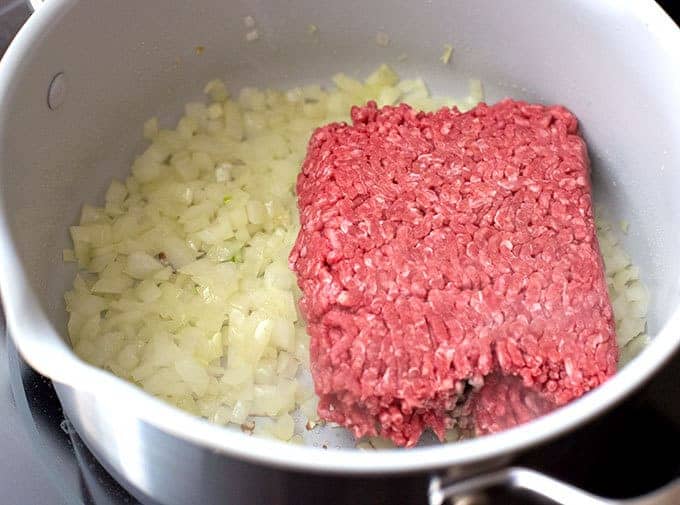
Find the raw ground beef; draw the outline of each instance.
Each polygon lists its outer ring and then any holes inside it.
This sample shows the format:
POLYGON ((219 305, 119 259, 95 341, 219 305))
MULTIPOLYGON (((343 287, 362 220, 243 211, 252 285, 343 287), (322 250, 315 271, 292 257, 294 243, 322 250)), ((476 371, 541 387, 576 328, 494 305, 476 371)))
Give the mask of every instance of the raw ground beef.
POLYGON ((378 109, 374 103, 352 109, 353 125, 329 124, 313 133, 297 186, 301 230, 289 259, 303 294, 300 305, 311 336, 311 365, 321 417, 352 429, 356 437, 380 434, 403 446, 415 445, 424 429, 431 428, 440 438, 455 421, 455 412, 471 412, 478 433, 494 432, 579 397, 615 373, 617 356, 613 319, 595 233, 586 149, 577 129, 577 120, 567 109, 506 100, 493 106, 482 104, 465 114, 446 108, 434 113, 418 113, 405 105, 378 109), (489 374, 488 387, 469 395, 469 389, 478 389, 489 374))
POLYGON ((472 393, 465 406, 465 415, 470 416, 469 420, 460 420, 464 428, 471 424, 475 434, 485 434, 498 432, 528 421, 549 412, 555 408, 555 404, 544 395, 531 387, 527 387, 519 377, 495 373, 486 377, 484 385, 480 390, 472 393))

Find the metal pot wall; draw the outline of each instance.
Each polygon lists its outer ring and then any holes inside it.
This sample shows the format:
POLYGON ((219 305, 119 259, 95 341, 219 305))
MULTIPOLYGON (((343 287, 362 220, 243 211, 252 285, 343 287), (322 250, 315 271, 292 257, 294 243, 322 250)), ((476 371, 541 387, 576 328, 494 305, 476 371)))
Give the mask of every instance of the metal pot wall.
MULTIPOLYGON (((48 0, 27 22, 0 64, 0 280, 8 323, 19 350, 31 365, 54 380, 63 407, 84 441, 113 474, 121 476, 142 494, 164 504, 205 503, 277 503, 277 486, 283 483, 319 490, 319 495, 300 495, 300 502, 317 501, 346 478, 366 488, 347 497, 372 504, 395 494, 403 475, 425 482, 426 476, 446 470, 455 480, 506 464, 517 452, 577 427, 629 394, 664 363, 680 341, 680 234, 676 233, 680 207, 680 117, 680 31, 654 2, 639 0, 616 2, 518 0, 502 4, 489 0, 413 2, 318 2, 162 1, 48 0), (458 94, 471 76, 483 80, 489 102, 505 96, 565 104, 580 117, 593 161, 595 199, 632 226, 627 245, 654 296, 648 326, 654 341, 634 362, 597 390, 549 415, 507 432, 450 445, 423 447, 407 451, 362 452, 352 449, 298 447, 252 437, 206 423, 152 398, 131 385, 80 361, 67 344, 62 296, 74 273, 61 263, 61 249, 68 246, 67 229, 76 219, 83 200, 100 194, 111 177, 124 175, 140 145, 136 126, 157 113, 167 120, 212 77, 225 76, 234 89, 247 84, 289 85, 319 80, 340 70, 365 72, 386 61, 404 75, 422 75, 437 93, 458 94), (257 41, 246 41, 243 17, 255 17, 261 34, 257 41), (438 59, 444 43, 455 46, 453 65, 443 65, 438 59), (388 48, 374 44, 377 30, 390 35, 388 48), (319 38, 311 40, 306 30, 311 23, 319 27, 319 38)), ((567 503, 586 503, 584 496, 527 471, 506 470, 451 489, 448 481, 435 480, 428 499, 439 504, 445 491, 465 491, 495 483, 529 487, 567 503)))

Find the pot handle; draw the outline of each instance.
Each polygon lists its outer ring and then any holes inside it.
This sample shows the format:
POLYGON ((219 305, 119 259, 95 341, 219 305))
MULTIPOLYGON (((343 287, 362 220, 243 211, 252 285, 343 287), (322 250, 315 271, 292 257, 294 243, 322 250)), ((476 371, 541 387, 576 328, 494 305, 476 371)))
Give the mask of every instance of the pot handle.
POLYGON ((646 495, 632 499, 618 500, 609 499, 597 496, 531 469, 520 467, 510 467, 497 471, 474 476, 466 479, 436 476, 432 478, 429 489, 429 505, 444 505, 449 498, 452 503, 469 503, 477 493, 492 487, 503 486, 528 491, 533 494, 550 500, 561 505, 675 505, 680 504, 680 478, 675 480, 658 490, 646 495))

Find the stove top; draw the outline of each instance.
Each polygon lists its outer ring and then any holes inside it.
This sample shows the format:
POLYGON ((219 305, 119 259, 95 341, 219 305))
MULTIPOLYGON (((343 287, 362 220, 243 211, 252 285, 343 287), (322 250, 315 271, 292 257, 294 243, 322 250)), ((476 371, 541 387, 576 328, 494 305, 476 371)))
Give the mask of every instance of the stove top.
POLYGON ((33 371, 18 354, 10 338, 3 332, 4 337, 0 349, 0 416, 3 420, 3 429, 0 433, 0 488, 5 494, 2 503, 12 504, 101 505, 138 504, 101 466, 88 450, 63 414, 51 381, 33 371))
MULTIPOLYGON (((7 504, 66 505, 112 505, 140 503, 106 472, 89 451, 64 417, 51 382, 33 371, 20 357, 4 330, 4 321, 0 313, 0 450, 0 502, 7 504)), ((680 380, 680 351, 669 362, 661 372, 629 399, 582 429, 526 453, 517 460, 517 464, 535 468, 599 495, 624 498, 646 493, 680 476, 680 380)), ((0 54, 29 14, 23 0, 0 0, 0 54)), ((411 503, 405 497, 425 495, 422 479, 404 479, 403 503, 411 503)), ((489 503, 530 503, 526 497, 505 495, 501 489, 489 495, 489 503)), ((294 497, 282 497, 282 503, 295 503, 294 497)))

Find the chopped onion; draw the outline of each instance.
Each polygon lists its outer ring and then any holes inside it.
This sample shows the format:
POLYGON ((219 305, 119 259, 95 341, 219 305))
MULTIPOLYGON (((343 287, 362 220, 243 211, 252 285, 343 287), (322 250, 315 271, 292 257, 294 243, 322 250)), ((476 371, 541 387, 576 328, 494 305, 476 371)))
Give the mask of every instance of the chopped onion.
POLYGON ((620 350, 619 366, 626 364, 644 347, 641 343, 649 340, 645 335, 646 328, 646 319, 649 301, 649 293, 640 280, 640 272, 639 268, 631 264, 631 259, 623 248, 612 224, 599 217, 596 220, 598 238, 603 258, 611 302, 615 320, 617 340, 620 350))

